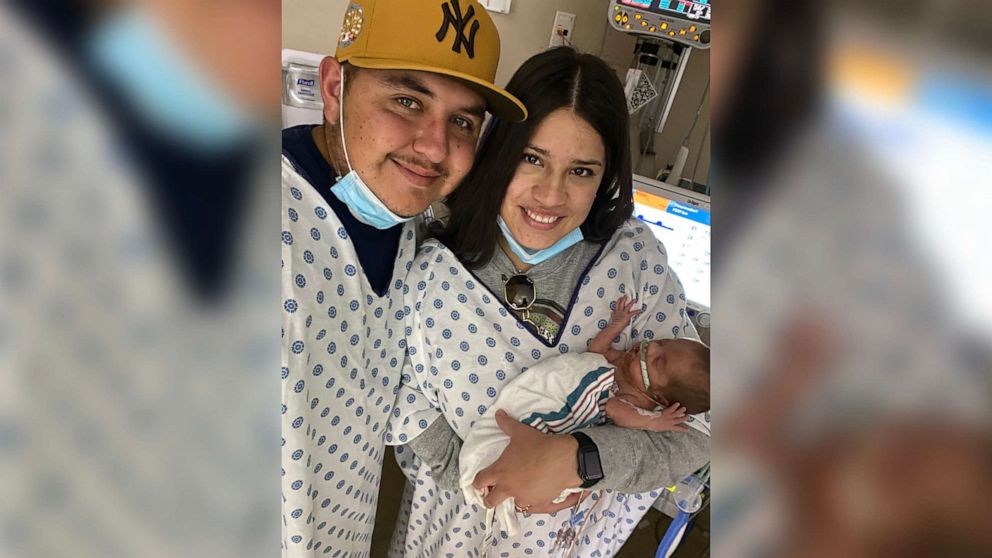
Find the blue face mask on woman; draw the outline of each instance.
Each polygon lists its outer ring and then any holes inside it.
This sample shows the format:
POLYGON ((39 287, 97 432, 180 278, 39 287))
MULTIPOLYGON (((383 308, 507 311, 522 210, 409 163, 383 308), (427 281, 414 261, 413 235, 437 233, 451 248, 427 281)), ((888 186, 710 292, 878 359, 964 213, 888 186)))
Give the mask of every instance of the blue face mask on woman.
POLYGON ((524 263, 530 265, 536 265, 557 255, 581 241, 585 239, 579 227, 574 229, 549 247, 541 250, 534 250, 524 247, 515 240, 506 223, 501 216, 497 216, 498 225, 512 252, 524 263))
POLYGON ((344 176, 339 178, 337 182, 331 189, 331 193, 346 205, 353 216, 361 222, 381 230, 387 229, 412 219, 412 217, 402 217, 392 212, 374 193, 351 166, 345 141, 343 121, 344 71, 342 66, 341 73, 341 93, 339 97, 339 126, 341 134, 341 142, 349 172, 344 176))

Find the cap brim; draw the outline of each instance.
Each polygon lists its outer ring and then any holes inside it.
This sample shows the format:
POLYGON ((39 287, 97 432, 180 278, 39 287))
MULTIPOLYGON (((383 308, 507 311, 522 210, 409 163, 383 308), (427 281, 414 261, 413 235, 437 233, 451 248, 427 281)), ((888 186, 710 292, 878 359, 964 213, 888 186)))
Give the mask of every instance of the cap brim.
POLYGON ((510 122, 520 122, 525 120, 527 116, 527 109, 517 98, 500 88, 474 76, 445 68, 399 60, 353 56, 343 60, 357 67, 372 69, 425 71, 450 77, 458 80, 481 95, 486 101, 488 110, 497 117, 510 122))

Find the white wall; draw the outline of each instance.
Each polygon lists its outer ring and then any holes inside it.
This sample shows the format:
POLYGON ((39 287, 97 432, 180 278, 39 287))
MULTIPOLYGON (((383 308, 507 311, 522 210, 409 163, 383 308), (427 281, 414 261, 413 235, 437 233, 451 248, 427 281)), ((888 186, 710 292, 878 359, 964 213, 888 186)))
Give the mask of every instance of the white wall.
POLYGON ((349 0, 282 0, 282 47, 333 55, 336 45, 338 32, 346 9, 349 4, 349 0))
MULTIPOLYGON (((573 45, 579 50, 599 55, 603 45, 603 38, 608 26, 606 15, 608 0, 514 0, 509 14, 489 12, 501 36, 501 57, 496 80, 497 85, 505 85, 516 68, 529 57, 547 48, 556 11, 566 11, 576 15, 572 39, 573 45)), ((349 0, 282 0, 282 47, 332 54, 335 48, 338 29, 349 0)))
MULTIPOLYGON (((627 68, 633 64, 632 52, 636 41, 634 37, 610 28, 607 17, 610 0, 513 0, 509 14, 490 13, 501 37, 501 56, 496 78, 497 85, 504 86, 516 69, 529 57, 547 48, 556 11, 565 11, 576 15, 571 41, 578 50, 601 56, 612 66, 621 80, 625 77, 627 68)), ((339 26, 350 0, 282 0, 282 47, 329 54, 334 53, 339 26)), ((657 134, 655 144, 660 148, 655 159, 662 167, 684 135, 695 114, 709 69, 708 51, 696 51, 693 56, 682 86, 685 92, 677 96, 669 126, 663 134, 657 134)), ((707 111, 700 119, 700 123, 690 145, 694 152, 690 154, 685 174, 689 175, 698 155, 695 151, 709 120, 707 111)), ((709 151, 702 155, 696 180, 706 184, 709 170, 709 151)), ((637 126, 638 114, 630 125, 637 126)), ((653 175, 648 169, 642 174, 653 175)))

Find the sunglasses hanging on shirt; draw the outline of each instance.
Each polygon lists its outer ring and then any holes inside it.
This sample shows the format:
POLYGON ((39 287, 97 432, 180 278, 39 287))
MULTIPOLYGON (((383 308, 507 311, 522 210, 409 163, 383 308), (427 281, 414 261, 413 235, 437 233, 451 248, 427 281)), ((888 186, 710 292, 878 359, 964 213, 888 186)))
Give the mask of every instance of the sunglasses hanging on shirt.
POLYGON ((532 317, 530 309, 534 304, 536 297, 536 287, 534 283, 527 275, 517 274, 507 278, 504 274, 504 298, 508 306, 517 313, 520 320, 533 326, 538 334, 550 343, 554 340, 556 333, 538 322, 532 317))
POLYGON ((508 306, 516 312, 527 313, 533 304, 536 297, 536 288, 534 283, 528 276, 521 274, 517 274, 507 279, 504 275, 504 297, 508 306))

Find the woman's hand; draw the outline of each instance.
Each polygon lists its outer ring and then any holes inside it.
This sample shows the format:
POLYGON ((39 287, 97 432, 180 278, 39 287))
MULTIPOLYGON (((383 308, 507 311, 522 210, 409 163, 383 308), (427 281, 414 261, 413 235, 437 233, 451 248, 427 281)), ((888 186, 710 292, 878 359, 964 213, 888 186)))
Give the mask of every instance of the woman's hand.
POLYGON ((605 406, 606 415, 618 426, 658 432, 668 431, 685 432, 688 428, 680 425, 686 421, 686 408, 677 403, 671 405, 661 411, 650 412, 639 408, 627 401, 621 396, 617 396, 608 400, 605 406))
POLYGON ((585 491, 580 493, 574 493, 570 495, 561 503, 550 503, 542 505, 533 505, 528 507, 527 513, 534 514, 549 514, 573 507, 578 502, 585 499, 589 492, 585 491))
POLYGON ((567 500, 561 504, 549 504, 567 488, 576 488, 582 484, 578 475, 577 456, 578 443, 573 436, 565 435, 550 435, 512 419, 501 409, 495 416, 498 425, 510 438, 510 442, 496 462, 478 473, 473 484, 476 489, 487 492, 484 502, 487 507, 494 507, 508 497, 513 497, 516 505, 533 512, 548 513, 567 507, 568 502, 574 504, 575 500, 567 500))

